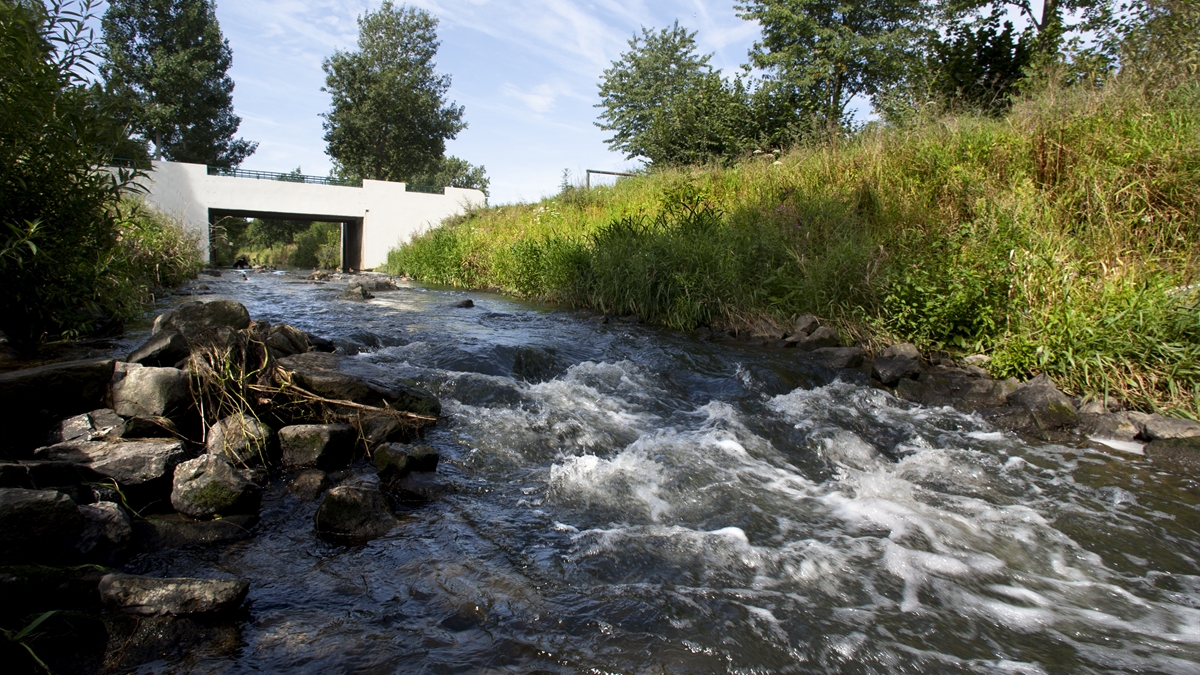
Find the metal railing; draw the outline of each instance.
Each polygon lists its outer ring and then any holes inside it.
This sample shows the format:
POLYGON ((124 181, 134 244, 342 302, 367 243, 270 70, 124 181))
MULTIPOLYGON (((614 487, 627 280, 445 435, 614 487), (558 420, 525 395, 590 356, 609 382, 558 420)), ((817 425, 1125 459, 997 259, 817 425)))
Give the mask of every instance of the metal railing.
POLYGON ((350 187, 362 187, 362 179, 342 179, 331 177, 316 176, 293 173, 286 173, 207 166, 207 175, 214 176, 232 177, 265 180, 350 187))
POLYGON ((625 172, 617 172, 598 170, 586 169, 586 186, 589 191, 591 187, 591 175, 593 174, 608 175, 620 177, 631 177, 637 175, 637 174, 625 172))

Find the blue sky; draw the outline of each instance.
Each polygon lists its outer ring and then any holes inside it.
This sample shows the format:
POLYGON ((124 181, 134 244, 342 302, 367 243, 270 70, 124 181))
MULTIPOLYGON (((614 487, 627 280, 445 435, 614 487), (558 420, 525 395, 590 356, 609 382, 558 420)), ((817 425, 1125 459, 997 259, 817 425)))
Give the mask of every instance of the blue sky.
MULTIPOLYGON (((747 51, 758 36, 758 25, 738 19, 730 2, 613 0, 596 2, 557 0, 418 0, 407 4, 424 8, 440 20, 438 69, 453 76, 450 98, 464 107, 469 128, 449 143, 448 152, 485 167, 491 179, 491 204, 534 201, 557 190, 564 168, 581 177, 584 169, 619 170, 638 166, 606 148, 606 133, 595 126, 598 82, 603 70, 627 48, 627 40, 642 26, 662 28, 676 21, 696 32, 701 51, 715 53, 712 64, 732 74, 747 58, 747 51)), ((329 97, 320 90, 325 79, 320 63, 336 49, 353 49, 357 38, 356 16, 379 5, 381 0, 217 0, 217 16, 233 50, 234 106, 243 121, 238 135, 260 142, 258 150, 243 166, 250 169, 285 171, 300 166, 305 173, 323 175, 329 171, 319 114, 329 109, 329 97)))

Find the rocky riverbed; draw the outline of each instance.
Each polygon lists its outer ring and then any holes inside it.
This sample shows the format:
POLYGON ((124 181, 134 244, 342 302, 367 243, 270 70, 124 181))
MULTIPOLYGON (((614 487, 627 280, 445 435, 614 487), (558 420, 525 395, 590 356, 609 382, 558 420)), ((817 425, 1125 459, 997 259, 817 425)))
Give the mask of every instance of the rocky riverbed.
MULTIPOLYGON (((730 396, 709 385, 710 403, 678 403, 674 388, 724 366, 694 364, 695 358, 746 360, 746 349, 788 358, 790 366, 772 375, 749 360, 759 379, 792 378, 787 368, 807 374, 801 387, 773 383, 752 408, 770 425, 793 424, 796 400, 816 391, 839 399, 841 382, 855 382, 852 398, 881 394, 883 403, 853 403, 834 416, 871 416, 818 433, 819 405, 794 422, 805 441, 780 428, 768 443, 815 454, 789 462, 828 462, 829 469, 790 469, 824 484, 838 471, 884 476, 924 455, 909 437, 935 438, 916 421, 927 410, 986 441, 1081 448, 1147 457, 1152 468, 1186 480, 1200 471, 1200 424, 1069 398, 1044 376, 1025 382, 992 380, 984 356, 957 361, 923 355, 910 345, 895 345, 872 356, 811 317, 800 317, 788 331, 765 325, 741 333, 702 331, 686 339, 706 346, 666 382, 635 384, 637 367, 618 364, 617 381, 597 380, 575 392, 562 421, 502 422, 505 416, 560 404, 529 388, 562 386, 598 365, 524 345, 510 351, 503 381, 462 355, 422 365, 410 342, 393 345, 330 339, 273 317, 255 316, 239 301, 217 296, 179 305, 157 317, 148 339, 125 357, 62 362, 0 375, 0 421, 11 430, 0 469, 0 584, 10 600, 2 611, 13 659, 26 659, 27 646, 57 672, 119 671, 150 662, 175 663, 195 645, 218 653, 243 643, 245 621, 255 622, 256 579, 239 577, 227 559, 243 541, 299 536, 294 519, 277 514, 281 503, 308 516, 308 536, 337 551, 379 550, 373 540, 404 546, 417 520, 459 503, 511 489, 494 480, 512 481, 535 513, 554 504, 593 524, 587 529, 554 521, 558 534, 515 556, 529 555, 566 535, 623 538, 687 509, 670 481, 699 482, 691 490, 720 490, 703 464, 668 480, 669 458, 637 449, 688 430, 679 420, 642 429, 645 415, 665 421, 696 413, 652 412, 662 405, 714 415, 730 396), (608 486, 581 503, 563 493, 581 473, 608 486), (475 450, 442 462, 448 432, 475 450), (186 552, 188 577, 171 574, 170 551, 186 552), (404 348, 403 367, 367 356, 404 348), (528 473, 500 467, 527 461, 546 468, 528 473), (902 425, 884 419, 911 410, 902 425)), ((428 293, 375 274, 346 281, 309 279, 313 292, 326 294, 321 311, 369 312, 377 296, 428 293)), ((464 600, 436 630, 459 634, 494 622, 495 593, 491 610, 464 600)), ((571 330, 642 331, 631 318, 573 316, 571 330)), ((710 513, 705 528, 684 518, 676 535, 653 535, 686 547, 696 531, 717 532, 722 518, 710 513)), ((591 555, 650 555, 644 541, 628 551, 609 543, 582 557, 571 543, 564 554, 583 565, 591 555)), ((422 342, 461 340, 464 325, 451 320, 436 331, 420 328, 422 342)), ((600 651, 570 658, 563 670, 628 658, 600 651)), ((472 298, 437 299, 441 312, 477 310, 472 298)), ((660 579, 662 561, 636 566, 633 581, 660 579)), ((759 435, 735 432, 723 441, 748 452, 759 435)), ((549 668, 563 659, 521 658, 513 663, 549 668)), ((733 539, 763 536, 745 524, 727 531, 733 539)), ((902 612, 921 600, 904 589, 895 599, 902 612)), ((743 480, 763 470, 749 465, 721 480, 743 480)), ((790 624, 768 642, 799 640, 790 624)), ((848 662, 822 667, 821 672, 854 672, 848 662)), ((528 538, 503 534, 502 549, 528 538)), ((929 555, 945 555, 936 543, 919 546, 929 555)), ((467 540, 488 534, 472 526, 467 540)), ((602 634, 608 619, 591 619, 602 634)), ((503 509, 489 518, 513 519, 503 509)), ((623 577, 606 568, 600 578, 623 577)), ((743 369, 733 379, 755 379, 743 369)))

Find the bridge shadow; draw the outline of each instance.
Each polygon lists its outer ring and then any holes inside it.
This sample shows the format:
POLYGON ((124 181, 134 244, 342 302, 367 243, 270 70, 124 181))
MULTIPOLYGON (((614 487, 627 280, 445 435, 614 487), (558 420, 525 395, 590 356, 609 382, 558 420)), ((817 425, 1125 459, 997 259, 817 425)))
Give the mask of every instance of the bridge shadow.
POLYGON ((339 269, 344 272, 360 271, 362 263, 363 228, 364 218, 340 214, 320 214, 249 210, 217 209, 209 208, 208 213, 209 229, 212 233, 212 225, 217 223, 223 218, 256 218, 264 220, 284 220, 308 222, 336 222, 341 224, 341 265, 339 269))

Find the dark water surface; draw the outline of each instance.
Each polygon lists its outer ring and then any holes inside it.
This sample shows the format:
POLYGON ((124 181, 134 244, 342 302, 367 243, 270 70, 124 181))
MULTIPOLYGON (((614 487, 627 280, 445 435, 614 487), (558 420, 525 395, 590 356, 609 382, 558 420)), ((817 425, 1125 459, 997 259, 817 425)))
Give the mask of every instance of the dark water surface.
POLYGON ((256 319, 288 323, 361 349, 360 358, 421 382, 441 397, 449 418, 427 434, 456 493, 435 504, 402 514, 402 527, 362 547, 335 546, 318 541, 311 530, 315 504, 297 501, 278 483, 267 494, 257 537, 222 549, 166 552, 133 560, 131 571, 176 576, 237 576, 250 580, 249 613, 237 650, 197 649, 181 661, 146 664, 142 672, 483 673, 1200 673, 1200 484, 1161 473, 1138 456, 1100 448, 1028 444, 972 415, 911 405, 852 378, 806 368, 790 352, 711 344, 659 329, 596 320, 491 296, 407 287, 361 305, 335 300, 342 284, 312 284, 290 273, 209 282, 216 293, 244 302, 256 319), (472 310, 449 307, 466 296, 475 300, 472 310))

